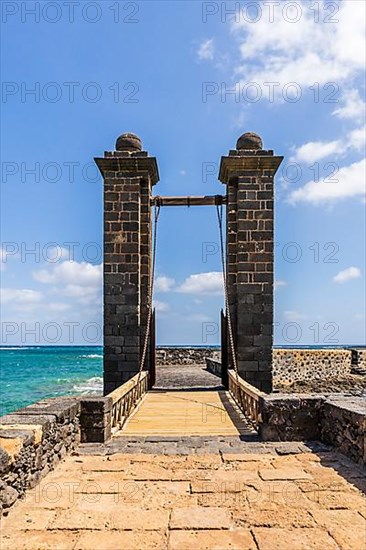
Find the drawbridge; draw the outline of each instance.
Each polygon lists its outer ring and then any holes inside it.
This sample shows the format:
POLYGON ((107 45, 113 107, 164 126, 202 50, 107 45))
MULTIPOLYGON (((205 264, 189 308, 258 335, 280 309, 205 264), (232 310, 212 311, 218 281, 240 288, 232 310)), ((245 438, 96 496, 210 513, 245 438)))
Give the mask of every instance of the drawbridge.
POLYGON ((222 391, 174 391, 152 390, 145 395, 142 401, 128 420, 123 428, 115 435, 136 436, 235 436, 246 435, 253 432, 253 428, 235 404, 228 392, 222 391))
MULTIPOLYGON (((160 181, 157 159, 144 150, 139 136, 128 133, 118 137, 114 151, 105 151, 104 156, 94 159, 104 180, 104 392, 106 400, 97 415, 104 417, 103 438, 110 436, 109 417, 113 434, 135 436, 147 434, 205 435, 240 435, 259 426, 260 396, 272 391, 274 232, 274 177, 283 159, 270 149, 264 149, 261 137, 249 131, 238 138, 235 148, 221 158, 218 179, 226 188, 225 194, 197 196, 163 196, 153 194, 153 187, 160 181), (153 302, 158 222, 161 210, 167 207, 215 207, 218 226, 217 249, 221 262, 225 306, 221 314, 221 356, 220 375, 213 387, 177 388, 162 387, 157 376, 155 361, 155 313, 153 302)), ((97 428, 92 436, 98 437, 97 428)))

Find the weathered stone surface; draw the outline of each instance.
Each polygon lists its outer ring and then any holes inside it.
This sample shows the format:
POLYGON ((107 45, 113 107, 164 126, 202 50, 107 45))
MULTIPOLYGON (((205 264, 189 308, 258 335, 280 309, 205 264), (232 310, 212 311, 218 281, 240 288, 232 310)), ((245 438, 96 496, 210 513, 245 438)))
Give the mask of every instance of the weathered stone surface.
MULTIPOLYGON (((104 531, 102 538, 102 545, 103 550, 117 550, 121 549, 136 550, 160 550, 167 547, 167 538, 165 532, 153 531, 104 531)), ((75 550, 101 550, 100 532, 96 531, 88 531, 80 534, 75 550)))
POLYGON ((179 508, 173 509, 169 525, 171 529, 229 529, 233 525, 229 514, 227 510, 223 510, 220 508, 198 507, 179 508))
POLYGON ((335 379, 346 375, 351 372, 351 365, 352 351, 343 349, 322 349, 318 350, 310 349, 280 349, 278 348, 273 350, 273 368, 274 386, 283 388, 297 382, 306 381, 319 381, 320 385, 322 380, 335 379))
MULTIPOLYGON (((56 550, 69 550, 74 547, 79 536, 77 533, 70 531, 66 532, 52 531, 49 530, 45 531, 32 530, 30 526, 28 530, 20 531, 16 531, 11 534, 6 534, 2 536, 0 545, 3 550, 56 550)), ((90 550, 94 547, 88 546, 90 550)))
POLYGON ((245 149, 250 150, 263 149, 263 145, 261 137, 257 134, 252 132, 245 132, 237 141, 236 148, 237 150, 241 150, 245 149))
POLYGON ((325 443, 335 447, 356 462, 366 464, 366 407, 365 400, 361 398, 342 397, 300 394, 287 395, 283 394, 274 394, 269 396, 260 397, 261 421, 259 427, 260 436, 266 441, 296 441, 320 439, 325 443))
POLYGON ((262 528, 258 527, 253 529, 254 537, 258 545, 259 550, 291 550, 319 550, 323 549, 332 550, 339 550, 338 546, 328 533, 319 529, 299 528, 294 529, 272 528, 262 528))
POLYGON ((135 134, 131 133, 125 133, 118 137, 116 141, 116 151, 142 151, 142 146, 141 139, 135 134))
POLYGON ((274 394, 260 399, 261 415, 260 435, 264 440, 281 441, 287 441, 315 440, 320 438, 320 428, 321 410, 324 397, 298 394, 291 395, 281 394, 274 394))
MULTIPOLYGON (((1 474, 7 470, 9 462, 9 456, 7 452, 0 446, 0 474, 1 474)), ((0 444, 1 446, 1 442, 0 444)))
POLYGON ((200 389, 204 388, 215 389, 222 389, 221 379, 210 372, 202 365, 187 364, 184 366, 178 365, 157 366, 156 371, 156 383, 154 387, 156 389, 172 389, 177 388, 181 389, 190 388, 200 389))
MULTIPOLYGON (((272 390, 273 301, 274 232, 274 176, 283 158, 273 156, 273 151, 263 151, 261 138, 257 134, 247 133, 240 137, 237 143, 237 149, 221 159, 219 180, 227 186, 226 259, 226 275, 231 322, 239 372, 243 379, 259 389, 268 393, 272 390)), ((233 368, 231 357, 229 353, 229 366, 233 368)), ((226 349, 230 349, 229 337, 226 349)))
POLYGON ((34 489, 29 491, 26 499, 17 503, 3 520, 1 548, 6 549, 77 548, 84 550, 116 548, 170 550, 193 549, 257 549, 350 550, 363 548, 365 523, 364 498, 354 484, 360 481, 363 470, 336 452, 320 452, 316 455, 309 452, 293 455, 279 455, 272 444, 257 444, 257 448, 272 449, 272 454, 250 452, 221 457, 218 451, 213 455, 174 456, 139 454, 117 454, 110 456, 69 456, 34 489), (191 493, 191 487, 198 475, 201 480, 211 484, 211 492, 191 493), (165 481, 166 476, 172 479, 179 472, 188 477, 188 481, 165 481), (231 492, 226 489, 240 479, 241 492, 231 492), (132 481, 132 477, 139 478, 144 467, 150 480, 132 481), (111 471, 105 470, 107 462, 119 467, 111 471), (253 475, 257 469, 267 481, 253 475), (340 476, 341 471, 351 482, 340 476), (251 471, 241 470, 247 465, 251 471), (240 460, 241 456, 245 457, 252 460, 240 460), (227 487, 221 480, 230 482, 227 487), (162 479, 155 479, 160 472, 162 479))
POLYGON ((165 366, 174 365, 204 365, 207 357, 214 359, 220 359, 220 352, 216 347, 212 348, 208 347, 204 348, 189 348, 185 347, 183 348, 157 347, 156 352, 156 359, 157 365, 167 365, 165 366))
POLYGON ((282 480, 286 481, 303 480, 312 480, 312 476, 304 471, 300 467, 296 468, 283 468, 259 469, 259 475, 263 481, 271 481, 282 480))
MULTIPOLYGON (((148 156, 147 152, 141 151, 141 141, 135 134, 124 134, 117 139, 116 147, 117 151, 106 152, 103 158, 95 159, 104 179, 104 361, 104 393, 108 394, 135 375, 140 367, 143 342, 147 321, 147 299, 151 268, 150 254, 151 246, 151 210, 150 199, 152 187, 159 179, 156 158, 148 156)), ((147 354, 146 368, 149 361, 149 354, 147 354)))
POLYGON ((0 418, 0 443, 2 499, 2 507, 4 511, 14 504, 17 498, 23 496, 26 490, 35 486, 70 451, 76 448, 80 441, 79 424, 79 403, 77 399, 71 398, 60 398, 60 400, 55 399, 45 400, 0 418))
POLYGON ((324 404, 322 410, 321 437, 326 443, 330 444, 352 459, 361 464, 366 464, 366 402, 362 399, 342 399, 338 400, 327 400, 324 404))
POLYGON ((8 508, 14 504, 14 503, 17 499, 19 495, 18 491, 12 487, 11 486, 7 486, 2 490, 1 495, 1 500, 4 508, 8 508))
POLYGON ((169 540, 169 550, 188 550, 206 548, 213 549, 238 550, 256 550, 257 548, 252 535, 249 529, 240 529, 232 531, 208 530, 193 531, 191 530, 177 531, 172 531, 169 540))

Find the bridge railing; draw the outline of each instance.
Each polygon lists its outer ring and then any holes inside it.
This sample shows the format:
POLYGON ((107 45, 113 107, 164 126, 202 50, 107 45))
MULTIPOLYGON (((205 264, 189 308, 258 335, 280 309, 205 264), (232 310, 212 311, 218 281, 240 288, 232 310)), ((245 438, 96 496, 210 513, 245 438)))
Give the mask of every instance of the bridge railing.
POLYGON ((109 394, 108 397, 112 399, 111 424, 112 432, 118 431, 122 426, 141 400, 148 389, 148 383, 149 375, 147 371, 143 371, 129 380, 109 394))
POLYGON ((229 390, 237 404, 242 411, 250 420, 257 430, 261 421, 260 406, 260 399, 266 395, 264 392, 262 392, 238 376, 234 370, 228 370, 229 384, 229 390))

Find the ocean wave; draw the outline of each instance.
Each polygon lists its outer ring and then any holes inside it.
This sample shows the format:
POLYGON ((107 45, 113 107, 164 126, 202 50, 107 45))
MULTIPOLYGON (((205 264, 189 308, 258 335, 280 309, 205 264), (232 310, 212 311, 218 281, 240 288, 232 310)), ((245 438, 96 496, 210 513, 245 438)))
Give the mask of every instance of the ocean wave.
POLYGON ((72 389, 76 392, 80 394, 96 394, 98 395, 102 393, 103 389, 103 379, 100 377, 93 377, 89 379, 74 385, 72 389))
POLYGON ((103 355, 101 354, 89 354, 87 355, 82 355, 79 357, 84 358, 103 358, 103 355))

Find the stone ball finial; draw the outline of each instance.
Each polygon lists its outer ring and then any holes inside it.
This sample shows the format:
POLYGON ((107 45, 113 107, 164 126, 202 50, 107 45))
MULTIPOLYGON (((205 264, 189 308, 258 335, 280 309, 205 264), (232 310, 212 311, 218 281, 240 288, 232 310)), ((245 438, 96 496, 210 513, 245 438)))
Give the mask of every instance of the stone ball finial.
POLYGON ((242 135, 237 141, 236 148, 238 150, 258 150, 263 148, 263 143, 261 138, 258 134, 251 132, 247 132, 242 135))
POLYGON ((116 141, 116 151, 126 151, 133 152, 142 150, 142 143, 140 139, 136 134, 130 133, 125 133, 118 137, 116 141))

